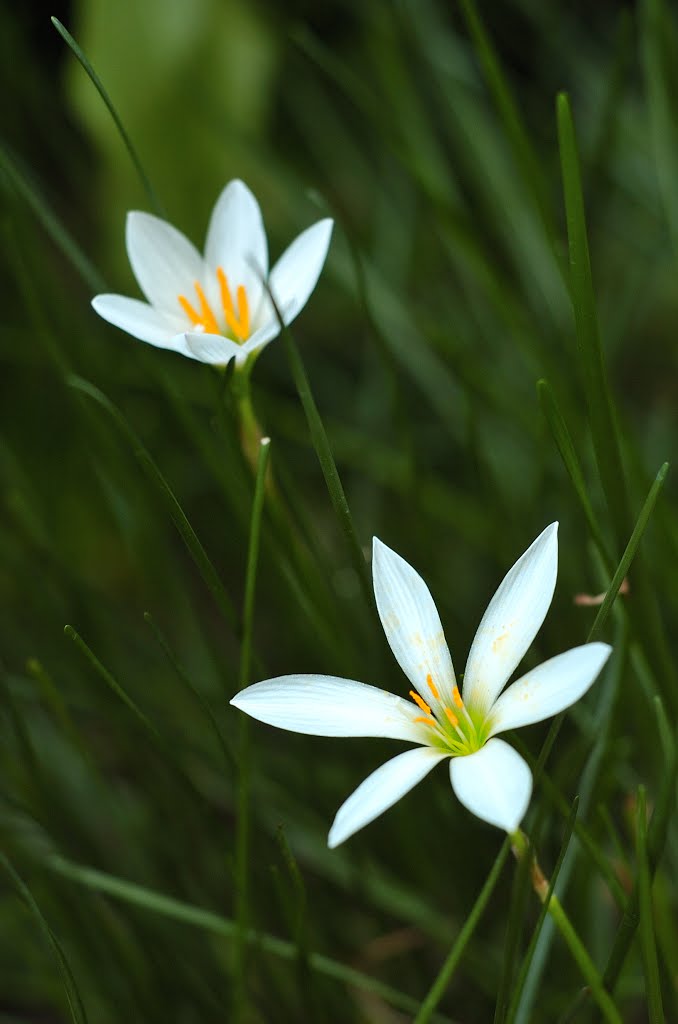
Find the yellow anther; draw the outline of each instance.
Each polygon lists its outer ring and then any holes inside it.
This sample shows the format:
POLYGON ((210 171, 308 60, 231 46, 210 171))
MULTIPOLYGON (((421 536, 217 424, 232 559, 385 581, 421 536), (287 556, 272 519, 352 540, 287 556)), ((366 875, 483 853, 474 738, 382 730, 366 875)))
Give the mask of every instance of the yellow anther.
POLYGON ((447 717, 451 725, 455 728, 458 726, 458 718, 454 713, 449 707, 445 707, 444 710, 447 717))
MULTIPOLYGON (((250 335, 250 313, 246 289, 242 284, 236 288, 236 312, 228 280, 223 270, 220 266, 216 272, 220 290, 221 299, 226 326, 238 342, 244 342, 250 335)), ((178 302, 194 327, 201 326, 207 333, 223 335, 223 331, 219 325, 200 282, 196 281, 194 287, 199 303, 199 312, 184 295, 178 295, 178 302)))
POLYGON ((238 312, 241 330, 241 336, 244 340, 249 336, 250 330, 249 309, 246 291, 244 285, 239 285, 237 289, 237 298, 238 312))
POLYGON ((242 342, 249 336, 250 328, 249 308, 246 291, 244 285, 239 285, 236 291, 237 313, 235 309, 229 284, 223 268, 219 267, 216 272, 220 287, 221 298, 226 324, 238 340, 242 342))
POLYGON ((463 707, 463 701, 460 694, 459 690, 457 686, 455 686, 453 692, 453 700, 457 708, 460 709, 463 707))
POLYGON ((416 691, 412 690, 409 693, 415 703, 425 715, 431 716, 432 712, 430 707, 428 705, 420 696, 416 691))
POLYGON ((429 688, 433 696, 436 700, 439 698, 439 694, 438 690, 433 681, 432 675, 429 673, 426 677, 426 681, 429 688))
POLYGON ((178 300, 184 311, 189 318, 193 326, 201 325, 207 333, 214 334, 221 334, 220 330, 213 312, 208 302, 203 289, 199 281, 195 281, 194 286, 200 305, 200 312, 199 314, 183 295, 178 295, 178 300))
POLYGON ((422 722, 435 727, 436 723, 435 720, 429 716, 418 716, 412 721, 416 723, 422 722))

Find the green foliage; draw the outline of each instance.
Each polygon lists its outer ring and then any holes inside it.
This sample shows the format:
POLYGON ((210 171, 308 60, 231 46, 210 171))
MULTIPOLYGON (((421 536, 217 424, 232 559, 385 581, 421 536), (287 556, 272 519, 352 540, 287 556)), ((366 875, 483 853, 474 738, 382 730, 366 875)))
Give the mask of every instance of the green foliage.
POLYGON ((0 57, 8 114, 0 143, 3 252, 0 591, 4 609, 0 658, 1 1019, 198 1024, 215 1021, 513 1022, 678 1020, 678 829, 676 821, 678 678, 673 626, 678 617, 676 488, 668 469, 676 432, 678 281, 678 19, 666 0, 643 0, 618 17, 610 5, 443 3, 427 0, 374 4, 131 3, 84 0, 54 25, 19 9, 5 12, 0 57), (555 600, 527 660, 532 665, 594 636, 615 646, 610 664, 582 705, 515 740, 535 771, 535 791, 525 825, 547 880, 539 906, 530 851, 512 865, 509 841, 460 807, 442 770, 342 847, 328 851, 326 833, 342 799, 395 749, 392 744, 302 737, 248 722, 227 701, 246 682, 295 670, 351 677, 406 693, 372 606, 368 561, 371 537, 377 535, 418 568, 435 596, 458 671, 488 599, 517 555, 552 520, 559 519, 561 560, 555 600), (137 295, 123 248, 127 209, 158 209, 199 244, 219 188, 236 175, 260 198, 274 259, 293 235, 323 215, 336 221, 327 267, 299 320, 259 356, 248 380, 141 344, 99 320, 88 304, 98 290, 137 295), (604 592, 597 608, 574 602, 575 594, 604 592))

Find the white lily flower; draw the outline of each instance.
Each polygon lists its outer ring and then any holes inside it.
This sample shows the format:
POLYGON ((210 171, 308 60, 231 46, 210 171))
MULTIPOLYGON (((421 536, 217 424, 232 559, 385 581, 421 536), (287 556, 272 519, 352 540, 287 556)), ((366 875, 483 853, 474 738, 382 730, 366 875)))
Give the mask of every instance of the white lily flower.
POLYGON ((234 358, 239 366, 280 333, 279 321, 263 283, 266 279, 285 326, 303 309, 316 284, 327 255, 333 223, 331 219, 322 219, 304 231, 292 242, 269 273, 267 240, 257 199, 241 180, 233 180, 224 188, 212 212, 203 257, 182 233, 164 220, 144 212, 132 211, 127 216, 126 245, 130 264, 147 302, 114 294, 97 295, 91 302, 98 315, 140 340, 210 364, 224 365, 234 358))
POLYGON ((260 721, 292 731, 320 736, 381 737, 409 740, 419 745, 383 764, 362 783, 339 809, 329 834, 328 845, 333 848, 385 811, 417 784, 439 761, 450 759, 451 784, 459 800, 478 817, 511 833, 516 831, 527 809, 532 789, 531 771, 521 756, 497 734, 546 719, 570 706, 590 688, 609 656, 611 646, 595 642, 569 650, 532 669, 504 690, 543 622, 553 596, 557 572, 557 522, 546 528, 509 571, 489 604, 474 639, 464 673, 462 694, 457 687, 452 661, 435 604, 425 582, 404 559, 374 537, 373 578, 377 609, 391 649, 413 687, 407 700, 376 687, 352 680, 316 675, 288 675, 253 684, 236 695, 230 703, 260 721))

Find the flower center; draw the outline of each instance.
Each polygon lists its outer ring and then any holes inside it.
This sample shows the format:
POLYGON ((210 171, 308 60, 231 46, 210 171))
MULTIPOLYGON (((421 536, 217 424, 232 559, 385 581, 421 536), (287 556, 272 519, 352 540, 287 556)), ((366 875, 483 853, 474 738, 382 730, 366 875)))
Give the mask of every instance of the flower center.
POLYGON ((430 673, 426 678, 426 685, 436 703, 437 708, 435 712, 417 691, 411 690, 408 694, 423 714, 415 718, 414 722, 420 722, 430 727, 432 734, 430 740, 431 744, 448 750, 454 755, 459 756, 475 752, 483 746, 487 737, 487 723, 477 719, 465 705, 456 685, 452 694, 452 706, 441 704, 439 692, 430 673))
POLYGON ((184 295, 178 295, 178 301, 193 326, 208 333, 223 335, 229 334, 240 344, 250 336, 250 313, 246 290, 243 285, 238 285, 234 302, 228 280, 222 267, 218 267, 216 272, 220 293, 225 330, 221 329, 216 316, 206 297, 203 287, 199 281, 193 282, 199 305, 199 312, 184 295))

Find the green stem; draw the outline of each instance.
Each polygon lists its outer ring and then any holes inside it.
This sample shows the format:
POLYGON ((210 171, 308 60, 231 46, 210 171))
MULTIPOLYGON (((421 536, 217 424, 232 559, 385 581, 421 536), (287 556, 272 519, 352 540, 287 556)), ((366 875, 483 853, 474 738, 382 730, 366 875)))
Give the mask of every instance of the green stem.
POLYGON ((256 472, 258 468, 260 452, 260 445, 262 441, 263 433, 254 410, 251 394, 250 377, 253 364, 253 360, 249 360, 243 367, 235 369, 230 382, 233 396, 236 403, 239 422, 239 430, 241 447, 246 460, 252 469, 256 472))
MULTIPOLYGON (((234 979, 233 1020, 242 1019, 245 1008, 245 982, 247 953, 248 893, 250 795, 249 777, 250 747, 249 725, 246 715, 240 715, 238 729, 238 805, 235 862, 235 877, 237 937, 234 979)), ((247 686, 250 680, 252 643, 256 582, 266 478, 270 448, 270 438, 262 438, 259 443, 247 560, 239 680, 241 688, 247 686)))
POLYGON ((543 873, 531 848, 527 836, 519 829, 510 834, 513 852, 519 862, 528 855, 531 859, 530 869, 534 891, 543 904, 548 904, 548 912, 569 948, 608 1024, 622 1024, 622 1019, 610 995, 604 988, 598 971, 567 915, 557 896, 552 891, 552 887, 543 873))

